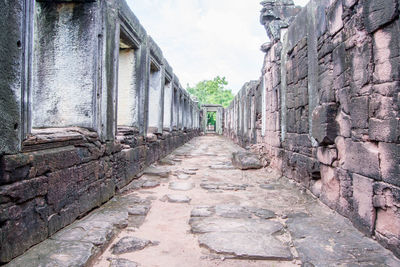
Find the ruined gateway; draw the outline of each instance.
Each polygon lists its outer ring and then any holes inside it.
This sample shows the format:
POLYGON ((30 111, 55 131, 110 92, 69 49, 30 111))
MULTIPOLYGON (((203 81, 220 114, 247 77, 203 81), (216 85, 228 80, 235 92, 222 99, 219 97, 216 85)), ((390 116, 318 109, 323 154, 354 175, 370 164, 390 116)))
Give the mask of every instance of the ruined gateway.
POLYGON ((277 266, 400 266, 400 243, 400 125, 399 121, 400 81, 400 0, 311 0, 305 8, 296 7, 291 0, 263 0, 260 20, 271 42, 261 45, 265 56, 261 79, 246 83, 227 109, 212 105, 199 106, 181 86, 178 78, 158 47, 123 0, 0 0, 0 130, 0 263, 12 266, 137 266, 131 260, 114 256, 139 251, 158 251, 157 257, 162 258, 168 238, 159 237, 160 242, 125 235, 142 231, 158 233, 156 221, 175 222, 174 214, 185 217, 184 226, 192 232, 183 231, 182 240, 198 238, 194 246, 183 244, 192 250, 185 262, 189 266, 212 266, 213 260, 237 266, 229 259, 256 260, 243 262, 247 266, 264 266, 264 259, 277 266), (242 151, 227 139, 259 155, 265 170, 236 170, 229 161, 232 152, 242 151), (217 133, 226 137, 200 136, 206 131, 206 110, 217 112, 217 133), (207 260, 201 257, 199 245, 208 249, 207 260), (144 194, 155 194, 158 198, 141 198, 144 194), (315 197, 330 208, 325 210, 315 197), (167 179, 175 179, 165 188, 167 179), (263 201, 270 209, 262 208, 263 201))

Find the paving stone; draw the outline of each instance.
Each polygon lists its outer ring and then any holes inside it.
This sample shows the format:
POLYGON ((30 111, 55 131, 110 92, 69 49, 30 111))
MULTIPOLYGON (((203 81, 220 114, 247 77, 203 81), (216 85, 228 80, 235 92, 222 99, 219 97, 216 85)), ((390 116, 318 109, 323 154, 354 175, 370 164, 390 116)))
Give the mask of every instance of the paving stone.
POLYGON ((266 234, 270 235, 277 232, 282 231, 283 227, 280 223, 272 221, 251 219, 244 219, 222 218, 217 218, 210 217, 206 218, 192 218, 190 221, 191 229, 192 233, 200 233, 198 234, 213 232, 250 232, 266 234))
POLYGON ((181 170, 178 172, 188 175, 196 175, 196 171, 194 171, 190 169, 183 169, 185 170, 181 170))
POLYGON ((160 182, 158 181, 153 180, 149 180, 145 182, 144 182, 142 186, 142 188, 146 189, 158 187, 160 184, 160 182))
POLYGON ((188 182, 172 182, 169 184, 169 188, 172 190, 181 191, 188 191, 194 188, 196 186, 192 183, 188 182))
POLYGON ((231 162, 221 162, 223 163, 214 164, 209 166, 210 169, 217 170, 226 170, 235 169, 235 168, 232 164, 231 162))
POLYGON ((254 215, 260 218, 264 219, 268 219, 275 218, 276 216, 276 215, 273 211, 266 209, 257 209, 254 211, 254 215))
POLYGON ((108 267, 137 267, 138 265, 137 263, 126 259, 118 258, 111 258, 107 260, 110 261, 110 266, 108 267))
POLYGON ((157 176, 163 178, 168 178, 170 174, 170 171, 165 169, 153 167, 149 167, 145 169, 144 172, 145 175, 153 176, 157 176))
POLYGON ((94 256, 97 251, 92 243, 76 241, 61 241, 48 239, 27 251, 26 253, 10 262, 7 266, 13 267, 30 266, 71 266, 82 267, 86 266, 88 261, 94 256))
POLYGON ((128 214, 131 215, 143 215, 141 216, 147 215, 150 209, 150 207, 146 205, 136 205, 138 206, 129 207, 128 210, 128 214))
POLYGON ((275 190, 275 186, 267 184, 262 184, 261 183, 260 188, 267 190, 275 190))
POLYGON ((319 213, 317 217, 302 213, 295 213, 290 215, 286 223, 293 239, 294 244, 301 260, 317 266, 400 266, 400 260, 395 259, 390 251, 386 250, 375 241, 367 237, 357 230, 344 218, 337 214, 319 213))
POLYGON ((259 169, 263 167, 257 155, 254 154, 249 152, 234 152, 232 155, 232 165, 237 168, 242 170, 255 169, 259 169))
POLYGON ((164 159, 159 160, 158 163, 159 165, 164 166, 173 166, 177 164, 171 159, 164 158, 164 159))
POLYGON ((184 195, 168 194, 163 197, 164 200, 169 202, 172 203, 188 203, 192 200, 189 197, 184 195))
POLYGON ((153 242, 149 240, 145 240, 130 236, 131 237, 124 237, 117 242, 117 243, 112 246, 112 254, 117 255, 128 253, 140 250, 142 250, 148 246, 153 245, 158 245, 158 242, 153 242))
POLYGON ((250 218, 253 216, 252 215, 251 211, 250 211, 244 207, 235 205, 217 205, 215 208, 216 215, 227 218, 250 218))
POLYGON ((203 206, 205 207, 195 207, 191 212, 191 217, 208 217, 212 216, 215 212, 215 208, 213 207, 207 206, 203 206))
POLYGON ((185 174, 178 174, 177 177, 179 180, 187 180, 191 177, 189 175, 185 174))
POLYGON ((240 184, 222 183, 217 183, 212 182, 208 183, 202 183, 200 184, 201 188, 208 190, 225 190, 230 191, 247 190, 245 189, 249 186, 246 184, 240 184))
POLYGON ((243 259, 266 260, 292 260, 292 255, 289 248, 280 241, 272 236, 257 232, 215 232, 199 235, 199 245, 206 247, 215 253, 232 255, 236 258, 243 259))

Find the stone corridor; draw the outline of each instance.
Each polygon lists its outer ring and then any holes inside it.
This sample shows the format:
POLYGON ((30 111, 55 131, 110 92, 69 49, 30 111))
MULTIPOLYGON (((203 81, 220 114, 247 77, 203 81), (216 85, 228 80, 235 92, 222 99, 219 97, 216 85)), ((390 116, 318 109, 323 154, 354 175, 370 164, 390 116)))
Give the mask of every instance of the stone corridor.
POLYGON ((330 209, 305 190, 299 190, 298 186, 269 168, 242 171, 233 167, 231 163, 232 152, 244 150, 226 138, 219 136, 203 136, 195 138, 145 170, 143 175, 124 188, 122 192, 105 205, 46 240, 11 262, 7 266, 139 266, 331 266, 400 266, 400 261, 375 241, 365 236, 352 226, 351 222, 330 209))

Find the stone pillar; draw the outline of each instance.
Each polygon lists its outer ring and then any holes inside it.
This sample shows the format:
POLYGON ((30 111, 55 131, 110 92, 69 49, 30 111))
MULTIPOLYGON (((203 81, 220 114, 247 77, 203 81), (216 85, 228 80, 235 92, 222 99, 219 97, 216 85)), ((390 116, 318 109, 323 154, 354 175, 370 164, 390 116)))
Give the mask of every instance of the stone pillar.
POLYGON ((0 77, 0 116, 0 156, 3 154, 11 154, 20 151, 22 142, 30 131, 30 114, 29 101, 31 73, 31 61, 33 22, 33 1, 23 0, 13 0, 15 1, 0 0, 0 16, 5 23, 0 23, 0 60, 1 64, 0 77))
POLYGON ((179 85, 177 84, 177 80, 174 76, 173 91, 173 113, 172 115, 173 123, 172 125, 175 130, 179 129, 179 101, 180 97, 179 90, 179 85))
POLYGON ((149 36, 148 41, 150 54, 149 81, 149 89, 148 112, 148 132, 153 133, 157 133, 161 134, 163 130, 163 117, 164 119, 163 111, 164 93, 165 79, 164 74, 165 76, 162 53, 161 50, 153 40, 149 36))
POLYGON ((139 134, 146 137, 147 131, 148 119, 148 115, 149 79, 149 71, 148 71, 150 67, 148 46, 147 45, 147 37, 140 46, 138 51, 136 60, 137 62, 136 74, 137 78, 136 87, 137 85, 138 99, 138 118, 139 134))
POLYGON ((173 105, 173 82, 169 81, 166 79, 164 90, 164 126, 163 124, 164 129, 169 130, 167 131, 172 131, 172 127, 173 105))
POLYGON ((184 112, 184 95, 182 90, 180 87, 179 92, 180 90, 179 107, 179 120, 178 127, 181 131, 184 127, 184 118, 183 120, 184 112))

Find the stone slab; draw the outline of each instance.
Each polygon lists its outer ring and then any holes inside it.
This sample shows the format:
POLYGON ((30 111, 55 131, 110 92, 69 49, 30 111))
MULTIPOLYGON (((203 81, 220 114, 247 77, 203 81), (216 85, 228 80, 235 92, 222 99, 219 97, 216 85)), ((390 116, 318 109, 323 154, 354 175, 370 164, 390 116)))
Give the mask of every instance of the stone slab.
POLYGON ((10 262, 7 266, 11 267, 32 266, 69 266, 84 267, 87 263, 96 253, 96 247, 92 243, 75 241, 44 240, 45 241, 31 249, 22 256, 17 258, 10 262))
POLYGON ((153 167, 149 167, 144 170, 144 174, 150 176, 157 176, 163 178, 168 178, 170 174, 170 171, 166 169, 159 168, 153 167))
POLYGON ((165 195, 162 199, 171 203, 189 203, 191 200, 191 198, 187 196, 183 195, 171 194, 167 194, 169 195, 165 195))
POLYGON ((151 245, 156 245, 159 243, 157 242, 153 242, 149 240, 145 240, 137 238, 132 236, 127 236, 129 237, 124 237, 117 242, 117 243, 112 246, 112 254, 117 255, 128 253, 140 250, 142 250, 147 247, 151 245))
POLYGON ((257 155, 254 154, 249 152, 234 152, 232 155, 232 165, 237 168, 243 170, 254 169, 258 169, 262 168, 262 165, 257 155))
POLYGON ((262 233, 258 233, 240 232, 236 233, 222 232, 215 232, 213 233, 207 233, 199 236, 199 244, 218 254, 226 254, 231 255, 235 258, 243 259, 262 260, 291 260, 293 256, 292 255, 289 248, 280 241, 273 237, 262 233))
POLYGON ((169 184, 169 188, 172 190, 179 191, 188 191, 194 188, 196 186, 192 183, 188 182, 172 182, 169 184))
POLYGON ((108 259, 110 262, 110 266, 108 267, 137 267, 138 265, 137 263, 126 259, 120 258, 112 258, 108 259))
POLYGON ((214 232, 234 232, 238 233, 240 232, 261 233, 267 235, 271 235, 282 230, 284 226, 277 222, 264 220, 248 219, 219 218, 211 218, 192 218, 190 221, 191 229, 192 233, 196 233, 200 234, 214 232))

